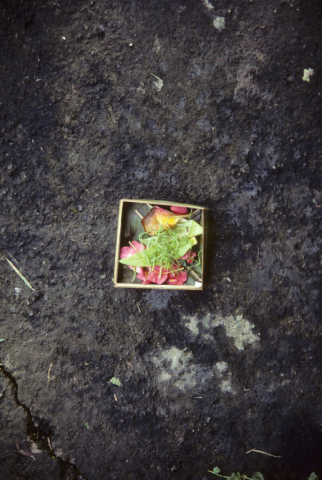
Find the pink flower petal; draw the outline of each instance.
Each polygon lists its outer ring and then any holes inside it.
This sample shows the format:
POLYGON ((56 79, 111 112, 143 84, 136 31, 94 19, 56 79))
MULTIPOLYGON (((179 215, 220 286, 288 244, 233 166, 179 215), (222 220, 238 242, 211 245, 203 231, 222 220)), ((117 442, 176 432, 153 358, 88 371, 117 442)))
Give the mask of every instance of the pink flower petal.
POLYGON ((132 248, 130 247, 122 247, 120 251, 120 257, 121 259, 129 257, 133 255, 132 252, 132 248))
POLYGON ((192 252, 192 250, 189 250, 185 255, 180 258, 180 259, 184 260, 188 260, 187 261, 188 264, 192 264, 194 260, 195 255, 196 257, 196 252, 192 252))
POLYGON ((188 275, 186 271, 180 271, 177 273, 170 273, 168 277, 169 277, 166 283, 170 285, 183 285, 187 280, 188 275))
POLYGON ((170 212, 169 211, 162 208, 158 206, 154 207, 159 210, 161 213, 167 215, 165 216, 170 216, 170 212))
POLYGON ((145 246, 139 242, 134 240, 134 241, 131 242, 131 243, 133 246, 135 252, 137 253, 143 250, 144 248, 145 250, 145 246))
POLYGON ((188 214, 188 209, 186 207, 172 206, 171 205, 170 210, 177 215, 183 215, 188 214))
MULTIPOLYGON (((130 246, 126 246, 121 248, 120 253, 120 258, 122 259, 130 257, 145 249, 145 246, 143 245, 139 242, 134 240, 130 246)), ((143 273, 143 268, 141 267, 135 267, 135 271, 138 273, 143 273)), ((129 265, 128 266, 129 268, 134 271, 134 267, 129 265)))
POLYGON ((148 272, 142 269, 143 271, 138 273, 137 278, 140 280, 142 280, 142 284, 148 285, 148 284, 152 283, 151 281, 147 279, 147 274, 148 272))
POLYGON ((136 267, 136 272, 138 275, 136 276, 140 275, 144 275, 144 271, 143 267, 136 267))
POLYGON ((121 259, 130 257, 141 251, 146 247, 139 242, 133 240, 132 245, 128 246, 122 247, 120 251, 120 257, 121 259))
POLYGON ((168 271, 164 269, 162 269, 161 276, 160 275, 160 271, 161 267, 159 266, 155 266, 154 269, 152 268, 149 269, 149 273, 147 277, 148 280, 154 283, 159 284, 163 284, 168 278, 168 271))

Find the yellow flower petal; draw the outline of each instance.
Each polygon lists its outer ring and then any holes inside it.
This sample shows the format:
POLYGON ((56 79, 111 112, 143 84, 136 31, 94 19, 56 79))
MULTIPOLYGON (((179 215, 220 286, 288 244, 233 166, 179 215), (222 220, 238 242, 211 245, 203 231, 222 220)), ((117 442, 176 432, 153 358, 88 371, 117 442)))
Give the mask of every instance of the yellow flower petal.
POLYGON ((159 207, 153 207, 147 215, 143 218, 141 222, 146 232, 152 235, 161 228, 170 228, 176 225, 178 221, 183 218, 189 215, 174 215, 170 212, 159 207))

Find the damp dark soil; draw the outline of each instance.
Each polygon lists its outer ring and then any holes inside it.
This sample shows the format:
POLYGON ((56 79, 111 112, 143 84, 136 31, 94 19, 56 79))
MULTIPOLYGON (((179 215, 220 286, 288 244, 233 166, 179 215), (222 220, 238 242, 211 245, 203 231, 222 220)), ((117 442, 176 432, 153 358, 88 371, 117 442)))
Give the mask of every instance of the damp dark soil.
POLYGON ((261 472, 266 480, 306 480, 313 471, 322 476, 321 337, 321 209, 322 6, 318 0, 38 0, 2 0, 0 8, 0 300, 0 414, 0 480, 80 480, 145 479, 204 480, 216 477, 207 471, 218 465, 223 474, 261 472), (123 198, 167 200, 204 206, 209 209, 207 281, 203 292, 115 289, 112 282, 119 200, 123 198), (9 258, 35 289, 28 288, 5 259, 9 258), (304 70, 312 69, 309 81, 303 80, 304 70), (110 382, 114 376, 122 386, 110 382))

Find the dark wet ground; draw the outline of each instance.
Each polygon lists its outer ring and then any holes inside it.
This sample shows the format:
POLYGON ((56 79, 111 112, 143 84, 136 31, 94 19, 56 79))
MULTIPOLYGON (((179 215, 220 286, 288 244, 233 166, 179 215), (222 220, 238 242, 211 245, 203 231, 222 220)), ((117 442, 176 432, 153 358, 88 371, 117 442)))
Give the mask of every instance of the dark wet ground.
POLYGON ((226 476, 237 470, 250 476, 260 470, 266 479, 304 480, 314 471, 322 476, 321 341, 321 113, 322 9, 319 1, 142 1, 16 1, 2 1, 0 12, 0 125, 1 137, 0 160, 0 289, 1 293, 0 330, 1 448, 0 479, 106 480, 113 479, 170 479, 201 480, 216 478, 206 471, 218 466, 226 476), (209 208, 208 282, 204 292, 188 292, 115 289, 112 283, 119 199, 123 198, 152 198, 202 205, 209 208), (35 290, 29 290, 5 260, 12 260, 35 290), (310 82, 303 81, 303 69, 314 69, 310 82), (258 448, 280 458, 247 451, 258 448), (110 383, 112 376, 121 380, 122 387, 110 383))

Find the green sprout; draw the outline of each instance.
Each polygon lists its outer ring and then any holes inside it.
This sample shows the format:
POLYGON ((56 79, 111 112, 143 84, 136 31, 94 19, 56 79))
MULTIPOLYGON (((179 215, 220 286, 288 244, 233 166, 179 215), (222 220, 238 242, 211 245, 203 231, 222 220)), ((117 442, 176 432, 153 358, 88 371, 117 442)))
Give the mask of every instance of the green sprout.
POLYGON ((174 230, 169 228, 167 229, 160 229, 152 237, 145 232, 139 235, 139 241, 147 248, 141 252, 146 258, 151 267, 155 269, 155 266, 161 266, 160 273, 160 277, 162 268, 163 268, 172 272, 176 269, 172 266, 180 267, 179 262, 177 261, 180 254, 179 250, 182 246, 181 236, 174 230))
POLYGON ((251 478, 246 475, 238 473, 237 474, 233 473, 229 476, 225 476, 220 474, 220 470, 219 467, 215 467, 212 471, 209 470, 208 472, 220 477, 224 478, 228 480, 264 480, 264 479, 263 475, 259 472, 254 473, 254 474, 251 478))

